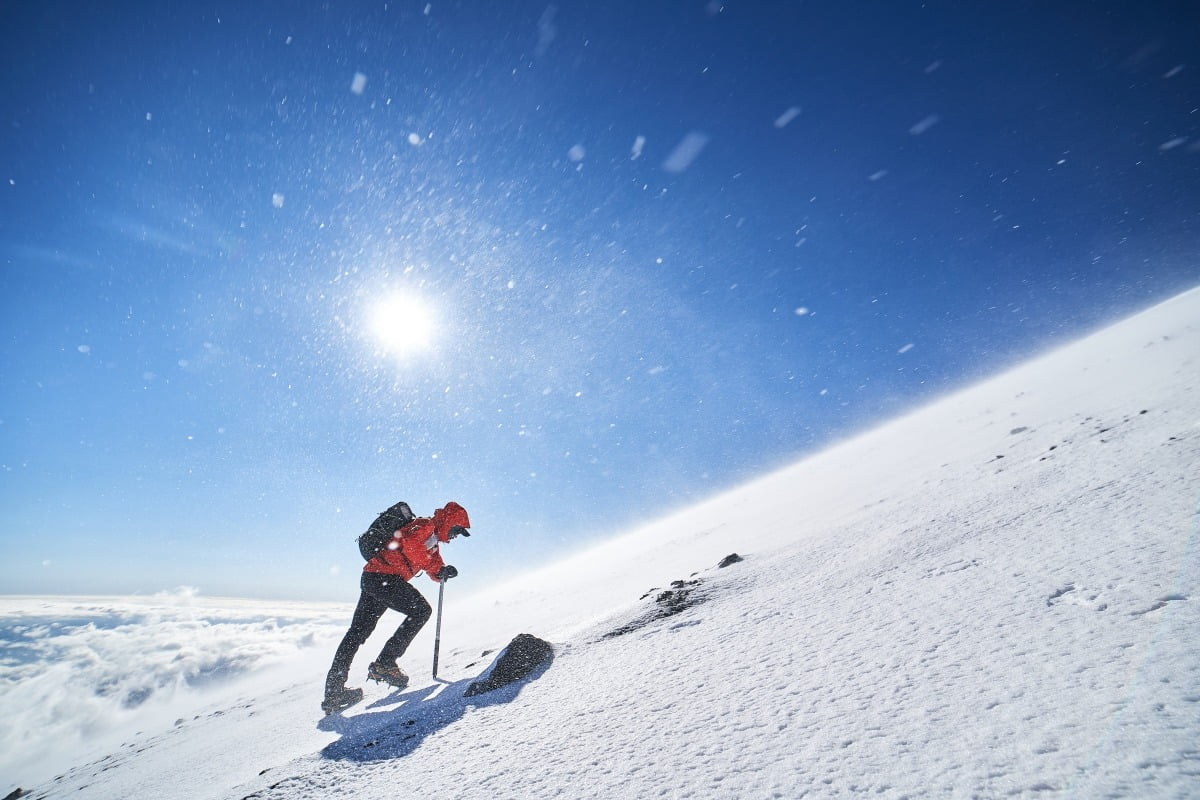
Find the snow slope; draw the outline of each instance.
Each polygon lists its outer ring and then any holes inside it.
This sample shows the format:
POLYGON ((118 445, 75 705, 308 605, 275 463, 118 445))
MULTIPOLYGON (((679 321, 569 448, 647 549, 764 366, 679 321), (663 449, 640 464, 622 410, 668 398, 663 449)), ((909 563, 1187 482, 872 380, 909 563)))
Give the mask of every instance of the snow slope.
MULTIPOLYGON (((31 790, 32 797, 128 798, 663 797, 1200 797, 1200 522, 1200 290, 1196 290, 757 481, 480 596, 447 601, 441 684, 424 677, 403 693, 367 686, 367 700, 344 716, 321 721, 317 707, 328 652, 311 651, 287 685, 249 688, 239 701, 210 709, 31 790), (493 651, 524 630, 554 642, 554 662, 524 684, 466 700, 466 683, 486 672, 493 651), (734 550, 745 560, 720 569, 715 564, 734 550)), ((425 676, 431 636, 425 632, 404 665, 425 676)), ((362 674, 379 637, 360 656, 354 674, 362 674)))

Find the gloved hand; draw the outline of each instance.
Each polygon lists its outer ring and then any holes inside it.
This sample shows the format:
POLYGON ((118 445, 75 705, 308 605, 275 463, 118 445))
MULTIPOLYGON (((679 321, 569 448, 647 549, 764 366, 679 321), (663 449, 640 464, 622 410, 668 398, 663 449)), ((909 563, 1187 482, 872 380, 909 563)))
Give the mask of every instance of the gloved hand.
POLYGON ((458 573, 457 569, 453 566, 449 565, 445 565, 437 572, 435 577, 440 581, 442 581, 457 577, 458 573))

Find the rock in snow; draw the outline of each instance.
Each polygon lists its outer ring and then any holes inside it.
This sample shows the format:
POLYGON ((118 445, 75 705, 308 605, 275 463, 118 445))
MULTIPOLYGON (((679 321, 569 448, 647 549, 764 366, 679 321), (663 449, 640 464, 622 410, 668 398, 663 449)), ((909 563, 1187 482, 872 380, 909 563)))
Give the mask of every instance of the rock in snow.
POLYGON ((740 562, 744 560, 741 556, 736 553, 731 553, 721 560, 718 564, 718 568, 724 568, 732 565, 732 564, 740 562))
POLYGON ((553 648, 549 643, 530 634, 522 633, 514 638, 499 657, 488 676, 485 680, 473 683, 466 690, 464 696, 471 697, 482 694, 521 680, 527 677, 553 656, 553 648))

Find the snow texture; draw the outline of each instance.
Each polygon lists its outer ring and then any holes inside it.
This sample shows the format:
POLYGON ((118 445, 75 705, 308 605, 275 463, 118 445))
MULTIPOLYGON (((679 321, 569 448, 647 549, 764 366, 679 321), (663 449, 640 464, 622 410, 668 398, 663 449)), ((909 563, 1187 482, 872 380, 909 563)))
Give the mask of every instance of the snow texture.
MULTIPOLYGON (((1197 499, 1200 494, 1200 290, 1196 290, 757 481, 484 594, 446 605, 440 682, 420 677, 422 638, 406 663, 415 683, 399 693, 368 684, 366 700, 343 715, 322 719, 318 707, 328 653, 314 650, 294 664, 294 680, 197 714, 169 729, 141 734, 113 753, 30 790, 35 798, 387 798, 440 792, 457 798, 646 797, 1195 797, 1200 790, 1200 601, 1197 566, 1197 499), (522 682, 468 699, 463 691, 486 673, 496 650, 524 630, 553 643, 553 661, 522 682)), ((354 666, 360 676, 378 640, 372 640, 354 666)))

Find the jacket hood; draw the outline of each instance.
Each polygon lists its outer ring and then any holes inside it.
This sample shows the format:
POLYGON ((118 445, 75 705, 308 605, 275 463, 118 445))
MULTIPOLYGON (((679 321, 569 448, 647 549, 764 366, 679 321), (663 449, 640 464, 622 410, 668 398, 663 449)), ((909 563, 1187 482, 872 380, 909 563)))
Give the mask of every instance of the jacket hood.
POLYGON ((450 501, 443 507, 436 510, 433 515, 433 520, 436 536, 439 541, 444 543, 449 541, 449 531, 456 526, 467 528, 471 527, 466 509, 456 502, 450 501))

